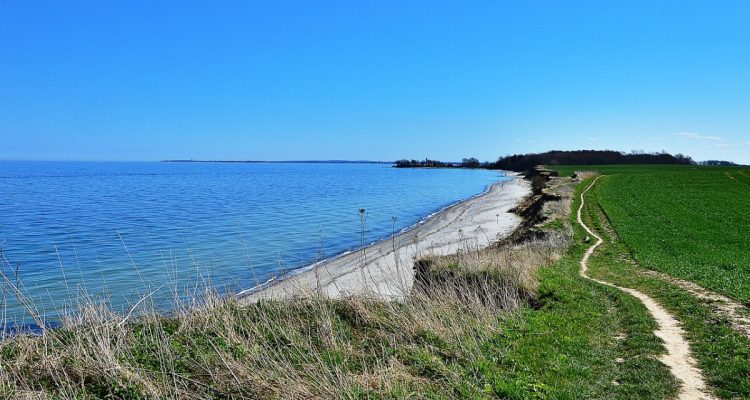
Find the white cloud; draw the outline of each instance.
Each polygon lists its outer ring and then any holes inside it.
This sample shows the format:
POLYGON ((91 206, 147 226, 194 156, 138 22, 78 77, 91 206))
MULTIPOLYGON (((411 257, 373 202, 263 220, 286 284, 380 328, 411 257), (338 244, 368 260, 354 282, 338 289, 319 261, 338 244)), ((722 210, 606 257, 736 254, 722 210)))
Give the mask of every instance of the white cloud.
POLYGON ((599 138, 595 137, 590 137, 586 140, 590 141, 595 142, 599 141, 599 138))
POLYGON ((675 134, 677 136, 683 137, 684 138, 693 140, 712 141, 721 141, 724 140, 720 137, 716 136, 702 135, 697 133, 691 132, 680 132, 675 134))

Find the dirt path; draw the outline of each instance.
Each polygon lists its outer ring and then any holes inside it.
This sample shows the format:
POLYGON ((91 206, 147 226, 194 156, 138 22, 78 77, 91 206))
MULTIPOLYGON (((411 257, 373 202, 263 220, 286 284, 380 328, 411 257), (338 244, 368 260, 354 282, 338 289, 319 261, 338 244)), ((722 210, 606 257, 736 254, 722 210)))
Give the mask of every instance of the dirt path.
POLYGON ((726 296, 716 293, 694 283, 680 279, 671 276, 660 272, 648 270, 643 272, 644 274, 670 283, 683 289, 695 297, 705 301, 714 312, 721 315, 726 318, 734 329, 750 339, 750 311, 747 307, 736 301, 726 296))
POLYGON ((596 239, 595 243, 588 248, 581 261, 580 275, 585 278, 601 284, 619 289, 639 299, 646 307, 657 323, 658 329, 654 332, 656 336, 663 340, 667 353, 660 357, 660 361, 669 367, 673 375, 682 383, 678 397, 680 399, 715 399, 711 395, 706 393, 706 386, 701 371, 696 367, 696 363, 691 353, 689 344, 684 336, 684 332, 679 323, 672 315, 652 298, 634 289, 620 287, 610 283, 592 278, 587 275, 587 265, 589 259, 597 247, 603 243, 603 239, 587 226, 582 219, 582 212, 584 205, 584 196, 602 176, 595 179, 580 195, 581 202, 577 211, 577 221, 589 235, 596 239))

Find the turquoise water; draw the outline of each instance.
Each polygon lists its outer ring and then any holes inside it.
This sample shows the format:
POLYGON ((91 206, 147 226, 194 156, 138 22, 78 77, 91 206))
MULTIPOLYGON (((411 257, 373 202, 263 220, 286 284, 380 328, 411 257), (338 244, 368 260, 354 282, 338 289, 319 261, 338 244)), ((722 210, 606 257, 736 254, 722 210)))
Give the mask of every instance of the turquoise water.
MULTIPOLYGON (((0 242, 3 256, 2 271, 13 284, 18 284, 49 320, 55 321, 66 302, 75 301, 83 292, 104 299, 118 309, 133 303, 138 296, 161 287, 152 298, 160 308, 169 309, 177 293, 183 294, 197 284, 208 283, 223 293, 251 287, 294 269, 360 246, 360 208, 366 209, 366 243, 377 241, 413 224, 438 209, 482 192, 488 185, 501 179, 497 171, 434 169, 396 169, 384 164, 212 163, 86 163, 64 162, 0 162, 0 242)), ((2 285, 6 321, 29 322, 29 315, 17 301, 7 281, 2 285)))

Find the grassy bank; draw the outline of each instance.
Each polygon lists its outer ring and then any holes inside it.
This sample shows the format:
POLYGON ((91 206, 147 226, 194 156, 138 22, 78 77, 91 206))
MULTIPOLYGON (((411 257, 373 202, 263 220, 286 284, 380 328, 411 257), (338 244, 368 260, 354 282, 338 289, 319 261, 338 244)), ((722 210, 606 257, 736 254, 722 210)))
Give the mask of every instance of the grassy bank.
POLYGON ((36 337, 22 336, 0 342, 0 394, 6 398, 29 396, 43 398, 358 398, 373 397, 399 398, 420 393, 426 398, 477 397, 492 391, 485 386, 493 380, 490 372, 478 368, 492 362, 486 348, 493 338, 517 317, 510 308, 519 303, 515 284, 497 271, 477 277, 471 286, 434 288, 430 296, 416 295, 401 303, 352 298, 337 300, 314 298, 280 302, 264 302, 241 308, 235 302, 216 299, 201 307, 193 308, 173 317, 165 317, 154 314, 132 323, 118 324, 122 317, 92 310, 73 323, 36 337))

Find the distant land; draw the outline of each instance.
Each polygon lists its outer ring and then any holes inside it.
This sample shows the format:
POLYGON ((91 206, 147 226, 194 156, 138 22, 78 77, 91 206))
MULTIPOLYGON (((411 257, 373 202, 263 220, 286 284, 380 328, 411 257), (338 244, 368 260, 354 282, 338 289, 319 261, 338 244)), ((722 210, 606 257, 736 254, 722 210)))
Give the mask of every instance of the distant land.
POLYGON ((284 160, 280 161, 258 160, 200 160, 190 159, 164 160, 160 162, 181 163, 261 163, 354 164, 390 164, 398 168, 475 168, 508 170, 520 172, 527 171, 538 165, 607 165, 630 164, 698 165, 709 166, 742 166, 734 162, 723 160, 715 160, 695 161, 690 157, 679 153, 674 155, 663 151, 648 153, 640 151, 633 151, 629 153, 611 150, 578 150, 572 151, 553 150, 542 153, 516 154, 503 156, 492 162, 482 162, 473 157, 464 158, 460 161, 440 161, 427 158, 423 160, 409 159, 401 159, 393 161, 353 160, 284 160))
POLYGON ((278 161, 256 160, 200 160, 187 159, 183 160, 163 160, 160 162, 179 163, 321 163, 344 164, 392 164, 395 162, 387 161, 355 160, 294 160, 278 161))

